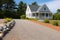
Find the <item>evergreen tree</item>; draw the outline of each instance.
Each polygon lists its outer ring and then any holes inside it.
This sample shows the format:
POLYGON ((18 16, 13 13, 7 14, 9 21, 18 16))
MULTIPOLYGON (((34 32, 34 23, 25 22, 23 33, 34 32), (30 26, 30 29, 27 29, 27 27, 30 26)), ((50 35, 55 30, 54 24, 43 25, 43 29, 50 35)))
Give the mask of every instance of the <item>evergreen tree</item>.
POLYGON ((57 9, 57 13, 60 14, 60 9, 57 9))
POLYGON ((20 1, 19 6, 18 4, 17 14, 19 17, 19 19, 21 15, 25 15, 26 9, 26 3, 23 3, 23 1, 20 1))
POLYGON ((0 12, 2 9, 1 8, 3 3, 2 0, 0 0, 0 12))
POLYGON ((4 12, 5 17, 12 17, 13 18, 14 17, 14 13, 15 9, 13 9, 17 6, 14 5, 16 5, 14 1, 15 0, 4 0, 4 8, 5 14, 4 12))
POLYGON ((3 18, 2 8, 3 2, 3 0, 0 0, 0 18, 3 18))
POLYGON ((38 5, 37 2, 33 2, 32 5, 38 5))
POLYGON ((60 20, 60 9, 57 9, 57 12, 53 15, 53 19, 56 20, 60 20))

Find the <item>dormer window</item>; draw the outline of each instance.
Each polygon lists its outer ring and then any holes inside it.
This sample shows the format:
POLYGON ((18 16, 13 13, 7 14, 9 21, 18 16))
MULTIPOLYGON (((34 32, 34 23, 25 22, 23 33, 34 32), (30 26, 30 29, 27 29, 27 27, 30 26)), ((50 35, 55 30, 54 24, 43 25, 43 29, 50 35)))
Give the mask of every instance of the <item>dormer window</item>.
POLYGON ((46 8, 43 9, 46 10, 46 8))

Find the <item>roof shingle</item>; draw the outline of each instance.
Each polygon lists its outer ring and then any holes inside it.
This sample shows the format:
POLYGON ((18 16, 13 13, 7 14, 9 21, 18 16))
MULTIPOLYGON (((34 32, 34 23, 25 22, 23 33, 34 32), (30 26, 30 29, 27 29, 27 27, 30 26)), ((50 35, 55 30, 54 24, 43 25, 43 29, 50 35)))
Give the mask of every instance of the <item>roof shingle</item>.
POLYGON ((40 6, 36 5, 29 5, 30 8, 32 12, 36 12, 40 6))

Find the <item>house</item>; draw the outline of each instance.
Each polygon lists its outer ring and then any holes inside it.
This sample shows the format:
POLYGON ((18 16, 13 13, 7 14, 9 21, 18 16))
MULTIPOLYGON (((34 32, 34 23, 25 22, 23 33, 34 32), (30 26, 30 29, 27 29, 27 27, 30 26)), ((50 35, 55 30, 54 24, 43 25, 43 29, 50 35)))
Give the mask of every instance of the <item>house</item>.
POLYGON ((45 3, 43 6, 33 5, 27 5, 26 13, 26 17, 28 18, 32 18, 45 19, 52 19, 52 15, 50 14, 52 14, 50 10, 49 9, 45 3))

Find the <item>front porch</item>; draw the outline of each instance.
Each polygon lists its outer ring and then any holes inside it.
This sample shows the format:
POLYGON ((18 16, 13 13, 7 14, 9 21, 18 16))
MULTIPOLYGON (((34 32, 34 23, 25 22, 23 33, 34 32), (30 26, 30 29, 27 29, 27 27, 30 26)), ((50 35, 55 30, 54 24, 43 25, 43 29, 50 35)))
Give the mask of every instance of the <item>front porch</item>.
POLYGON ((50 13, 32 13, 32 16, 39 19, 52 19, 52 14, 50 13))

